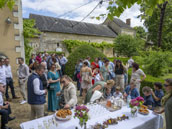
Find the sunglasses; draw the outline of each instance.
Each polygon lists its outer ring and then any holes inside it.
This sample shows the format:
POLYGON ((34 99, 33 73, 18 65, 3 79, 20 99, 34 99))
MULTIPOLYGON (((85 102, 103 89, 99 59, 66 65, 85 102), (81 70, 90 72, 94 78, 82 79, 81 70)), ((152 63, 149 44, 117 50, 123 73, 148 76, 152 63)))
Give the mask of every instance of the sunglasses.
POLYGON ((171 85, 164 84, 165 87, 167 87, 171 85))

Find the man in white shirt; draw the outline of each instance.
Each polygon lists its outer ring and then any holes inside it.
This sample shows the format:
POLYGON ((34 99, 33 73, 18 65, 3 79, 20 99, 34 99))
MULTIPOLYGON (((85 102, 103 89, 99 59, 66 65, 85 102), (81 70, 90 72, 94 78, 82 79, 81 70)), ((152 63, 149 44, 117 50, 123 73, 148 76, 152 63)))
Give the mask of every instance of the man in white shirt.
POLYGON ((30 74, 29 73, 29 67, 24 63, 24 59, 21 57, 17 59, 19 60, 18 61, 20 65, 19 66, 18 71, 18 75, 19 81, 18 79, 19 83, 20 91, 23 98, 23 99, 20 104, 25 104, 27 102, 26 99, 26 86, 27 80, 30 74))
POLYGON ((6 85, 6 79, 5 68, 3 64, 4 60, 5 59, 0 58, 0 83, 3 83, 1 84, 6 85))
POLYGON ((5 125, 9 122, 8 121, 14 120, 16 118, 14 117, 10 117, 9 114, 11 114, 11 110, 9 102, 4 102, 3 97, 4 92, 5 94, 5 87, 1 82, 0 85, 0 108, 1 122, 1 129, 11 129, 5 125))
POLYGON ((44 105, 46 101, 45 98, 46 93, 47 95, 47 91, 46 89, 44 90, 42 81, 40 80, 40 76, 42 76, 43 75, 45 70, 44 66, 40 65, 36 67, 35 72, 30 75, 28 79, 27 85, 28 97, 28 104, 30 104, 31 108, 31 120, 34 119, 41 117, 45 116, 44 115, 44 105))
POLYGON ((66 57, 65 57, 63 53, 62 56, 60 60, 61 65, 62 75, 66 74, 65 73, 65 65, 68 61, 66 57))
POLYGON ((9 58, 6 58, 5 61, 5 66, 4 64, 6 76, 6 91, 5 95, 8 102, 9 100, 8 90, 8 86, 9 86, 11 90, 12 96, 13 99, 17 99, 20 98, 16 96, 15 93, 13 83, 13 79, 12 74, 11 67, 9 63, 9 58))

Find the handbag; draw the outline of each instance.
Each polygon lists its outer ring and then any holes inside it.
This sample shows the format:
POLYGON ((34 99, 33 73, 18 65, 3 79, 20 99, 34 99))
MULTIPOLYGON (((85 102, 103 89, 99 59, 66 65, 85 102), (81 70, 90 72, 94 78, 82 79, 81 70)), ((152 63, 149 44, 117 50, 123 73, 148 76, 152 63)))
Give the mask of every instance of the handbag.
POLYGON ((55 90, 55 86, 50 85, 48 86, 49 88, 47 89, 51 90, 55 90))

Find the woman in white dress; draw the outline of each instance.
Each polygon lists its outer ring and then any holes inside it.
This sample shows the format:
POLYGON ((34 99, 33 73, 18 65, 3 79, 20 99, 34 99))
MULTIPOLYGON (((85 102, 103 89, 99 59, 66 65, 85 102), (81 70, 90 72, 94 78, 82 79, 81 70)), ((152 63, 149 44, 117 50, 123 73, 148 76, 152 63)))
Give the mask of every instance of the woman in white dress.
POLYGON ((146 77, 145 73, 140 69, 138 64, 134 62, 132 65, 133 70, 132 71, 131 80, 135 80, 136 82, 136 87, 138 90, 140 94, 140 87, 142 80, 143 82, 146 77))

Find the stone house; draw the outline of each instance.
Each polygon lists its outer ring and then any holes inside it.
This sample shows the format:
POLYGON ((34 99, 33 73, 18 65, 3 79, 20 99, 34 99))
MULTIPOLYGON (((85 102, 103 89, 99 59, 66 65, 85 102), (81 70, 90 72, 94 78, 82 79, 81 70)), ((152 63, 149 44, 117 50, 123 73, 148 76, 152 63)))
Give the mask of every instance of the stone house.
MULTIPOLYGON (((29 19, 34 19, 36 23, 35 27, 39 29, 42 33, 39 38, 35 38, 31 39, 30 45, 33 47, 33 52, 35 53, 41 51, 64 51, 67 56, 69 54, 64 44, 63 45, 63 41, 67 39, 70 40, 79 40, 89 42, 94 42, 101 43, 104 41, 108 43, 113 43, 115 37, 120 34, 129 34, 134 36, 135 35, 135 31, 130 27, 130 19, 127 19, 127 24, 122 21, 121 20, 116 18, 115 17, 113 21, 111 21, 107 19, 104 23, 100 24, 93 24, 84 22, 80 22, 69 20, 57 18, 46 16, 38 15, 34 14, 30 14, 29 19)), ((105 48, 105 49, 101 51, 108 57, 112 57, 114 53, 112 48, 105 48)))
POLYGON ((15 80, 18 73, 16 72, 18 67, 17 62, 17 58, 20 57, 25 57, 24 49, 24 45, 23 32, 23 27, 22 10, 22 5, 21 0, 16 0, 14 5, 13 10, 8 9, 10 8, 5 7, 1 9, 0 10, 0 57, 2 58, 7 57, 10 59, 10 63, 12 67, 12 70, 13 74, 15 80))

